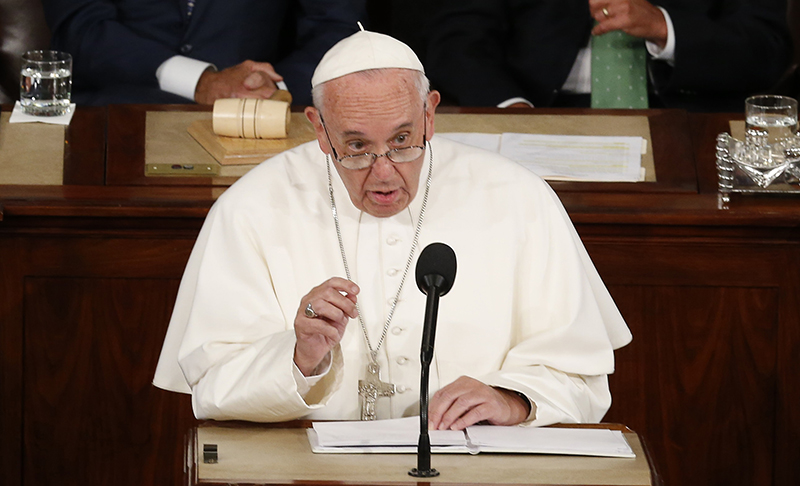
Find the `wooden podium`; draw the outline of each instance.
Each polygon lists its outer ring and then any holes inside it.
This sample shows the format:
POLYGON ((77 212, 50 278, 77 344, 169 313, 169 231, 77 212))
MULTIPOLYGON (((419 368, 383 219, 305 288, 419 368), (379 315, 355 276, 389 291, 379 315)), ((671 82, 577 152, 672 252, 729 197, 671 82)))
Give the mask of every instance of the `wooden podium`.
POLYGON ((305 429, 310 422, 276 426, 207 422, 190 430, 186 443, 187 485, 192 486, 254 485, 293 485, 297 484, 334 485, 407 485, 432 484, 489 485, 568 485, 657 486, 659 481, 646 450, 637 434, 626 427, 604 423, 600 427, 622 430, 637 457, 633 459, 529 454, 433 454, 432 465, 442 474, 434 478, 419 479, 408 476, 408 471, 416 465, 416 454, 315 454, 311 452, 305 429), (216 463, 204 462, 204 446, 216 445, 216 463))

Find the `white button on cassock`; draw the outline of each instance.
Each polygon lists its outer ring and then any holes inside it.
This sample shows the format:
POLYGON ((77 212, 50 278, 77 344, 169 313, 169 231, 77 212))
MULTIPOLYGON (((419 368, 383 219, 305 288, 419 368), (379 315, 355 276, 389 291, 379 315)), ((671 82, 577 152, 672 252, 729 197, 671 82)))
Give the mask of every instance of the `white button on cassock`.
POLYGON ((410 360, 406 357, 401 356, 396 359, 396 361, 399 365, 403 365, 407 363, 410 360))
POLYGON ((387 275, 391 277, 392 277, 396 276, 399 272, 399 270, 395 268, 394 268, 387 270, 387 275))
POLYGON ((396 327, 393 327, 391 332, 395 335, 399 335, 403 332, 403 328, 395 326, 396 327))
POLYGON ((387 238, 386 243, 390 245, 394 245, 398 243, 400 241, 399 238, 392 236, 387 238))

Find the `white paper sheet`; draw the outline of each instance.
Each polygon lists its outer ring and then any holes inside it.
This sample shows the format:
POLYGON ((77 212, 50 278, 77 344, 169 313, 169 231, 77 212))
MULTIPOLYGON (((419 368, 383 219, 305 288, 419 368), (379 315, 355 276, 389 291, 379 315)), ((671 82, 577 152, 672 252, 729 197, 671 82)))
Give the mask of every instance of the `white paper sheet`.
POLYGON ((488 426, 472 426, 467 429, 468 442, 482 452, 500 452, 581 455, 634 458, 635 455, 621 432, 616 430, 602 429, 514 427, 488 426))
MULTIPOLYGON (((417 454, 417 444, 411 445, 397 445, 393 446, 383 445, 336 446, 320 446, 318 434, 313 428, 308 428, 307 433, 312 452, 317 453, 357 454, 372 453, 402 453, 417 454)), ((431 453, 476 453, 479 451, 471 451, 462 436, 462 440, 460 445, 431 445, 431 453)))
MULTIPOLYGON (((419 417, 408 417, 398 419, 367 421, 337 422, 313 422, 313 428, 317 433, 320 446, 370 446, 374 445, 389 446, 405 446, 417 444, 419 435, 419 417)), ((428 432, 432 445, 451 446, 455 445, 466 446, 466 439, 462 431, 445 431, 436 430, 428 432)))
POLYGON ((576 136, 503 133, 500 150, 501 154, 516 161, 544 178, 553 179, 633 182, 641 180, 641 154, 644 140, 640 137, 576 136))
POLYGON ((608 182, 635 182, 644 180, 644 170, 641 165, 641 155, 646 152, 646 140, 640 137, 550 135, 515 133, 492 134, 482 133, 439 133, 438 136, 483 149, 499 153, 517 162, 545 179, 554 180, 599 181, 608 182))
MULTIPOLYGON (((494 452, 579 455, 632 458, 636 456, 621 432, 605 429, 472 426, 465 431, 429 431, 432 452, 450 452, 467 453, 494 452)), ((313 422, 313 429, 308 429, 309 442, 314 453, 416 453, 419 434, 419 417, 408 418, 362 422, 313 422)))

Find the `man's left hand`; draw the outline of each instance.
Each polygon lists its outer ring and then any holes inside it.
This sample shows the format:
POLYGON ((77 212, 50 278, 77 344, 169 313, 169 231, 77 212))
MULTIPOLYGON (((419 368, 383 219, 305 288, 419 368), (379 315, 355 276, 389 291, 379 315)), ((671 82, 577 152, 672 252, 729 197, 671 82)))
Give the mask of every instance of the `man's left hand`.
POLYGON ((500 388, 491 387, 477 380, 466 376, 462 376, 452 383, 437 391, 431 399, 429 406, 429 430, 462 430, 479 422, 487 422, 493 425, 516 425, 526 420, 530 413, 528 402, 514 392, 500 388))
POLYGON ((592 35, 601 35, 614 30, 620 30, 630 35, 647 40, 656 44, 663 49, 667 41, 667 25, 663 13, 656 7, 646 0, 588 0, 591 14, 598 23, 592 30, 592 35))

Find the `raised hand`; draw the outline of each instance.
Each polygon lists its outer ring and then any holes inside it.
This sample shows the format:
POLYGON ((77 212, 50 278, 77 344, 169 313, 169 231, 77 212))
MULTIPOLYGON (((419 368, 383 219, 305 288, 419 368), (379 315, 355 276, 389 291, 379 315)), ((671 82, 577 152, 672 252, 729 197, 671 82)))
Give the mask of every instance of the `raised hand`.
POLYGON ((333 277, 313 289, 305 296, 301 300, 295 319, 295 325, 296 342, 294 360, 301 372, 306 376, 312 375, 317 367, 326 357, 333 347, 339 343, 343 336, 349 319, 357 317, 356 300, 359 289, 357 285, 343 278, 333 277))

